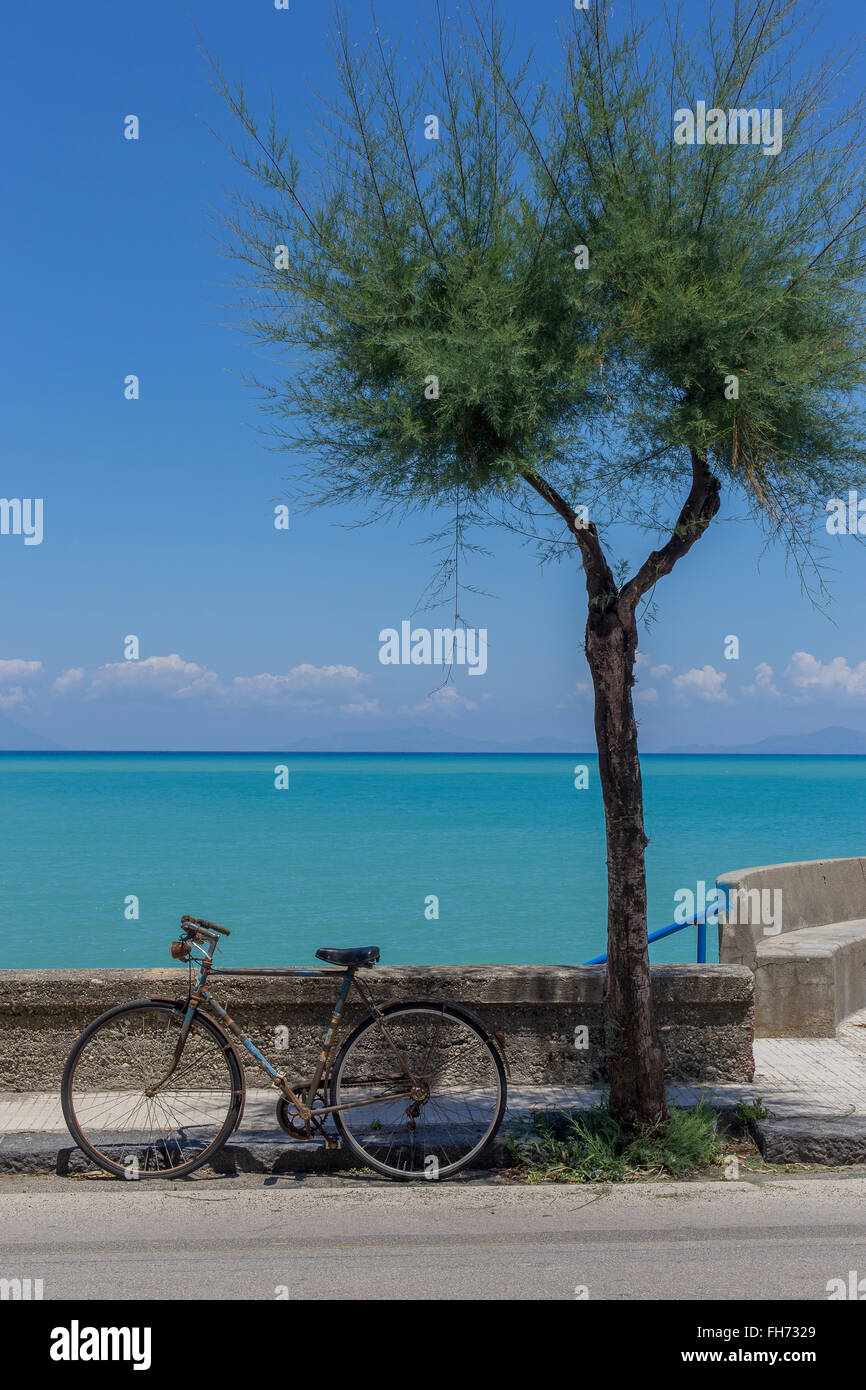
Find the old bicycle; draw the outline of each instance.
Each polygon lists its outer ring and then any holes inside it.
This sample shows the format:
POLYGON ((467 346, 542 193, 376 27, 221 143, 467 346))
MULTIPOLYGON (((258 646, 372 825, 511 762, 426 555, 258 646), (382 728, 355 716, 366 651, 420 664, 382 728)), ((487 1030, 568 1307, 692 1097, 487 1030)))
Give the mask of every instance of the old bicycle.
POLYGON ((505 1110, 507 1092, 504 1038, 463 1005, 449 1000, 412 999, 378 1005, 358 973, 379 961, 378 947, 320 948, 315 955, 333 968, 217 968, 212 961, 219 938, 229 930, 207 920, 184 916, 179 939, 170 945, 172 958, 190 964, 189 987, 183 998, 144 998, 110 1009, 92 1022, 77 1039, 65 1064, 61 1087, 63 1114, 76 1144, 97 1166, 114 1175, 148 1178, 180 1178, 210 1162, 230 1138, 243 1116, 246 1082, 238 1044, 243 1046, 279 1090, 276 1118, 283 1129, 297 1138, 347 1144, 362 1163, 392 1179, 447 1178, 477 1160, 498 1130, 505 1110), (320 1053, 307 1078, 290 1082, 266 1058, 205 986, 215 976, 339 977, 341 984, 320 1053), (351 1030, 331 1064, 343 1008, 354 984, 370 1009, 351 1030), (325 1127, 330 1116, 337 1133, 325 1127))

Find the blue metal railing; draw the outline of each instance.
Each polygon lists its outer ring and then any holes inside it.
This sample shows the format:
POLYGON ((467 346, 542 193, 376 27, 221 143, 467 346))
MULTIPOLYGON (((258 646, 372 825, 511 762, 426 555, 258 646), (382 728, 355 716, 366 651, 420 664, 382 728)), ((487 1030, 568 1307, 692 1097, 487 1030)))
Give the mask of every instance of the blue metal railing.
MULTIPOLYGON (((706 963, 707 923, 707 914, 718 914, 722 904, 715 904, 682 923, 675 923, 651 933, 648 937, 648 942, 652 942, 690 927, 697 927, 697 954, 696 959, 698 963, 706 963)), ((608 955, 604 953, 583 963, 588 966, 605 963, 608 955)))

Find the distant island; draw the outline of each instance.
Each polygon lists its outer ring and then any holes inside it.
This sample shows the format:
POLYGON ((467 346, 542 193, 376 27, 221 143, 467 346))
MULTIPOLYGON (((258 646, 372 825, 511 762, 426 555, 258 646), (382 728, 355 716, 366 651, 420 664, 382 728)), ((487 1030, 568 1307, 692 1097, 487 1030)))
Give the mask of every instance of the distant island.
POLYGON ((20 725, 5 715, 0 714, 0 751, 9 752, 63 751, 58 744, 20 725))
MULTIPOLYGON (((284 753, 382 754, 557 755, 594 760, 597 752, 587 747, 582 750, 567 738, 550 735, 527 738, 511 743, 482 740, 441 729, 409 725, 388 729, 354 729, 299 738, 288 736, 282 746, 284 753)), ((767 755, 791 756, 810 755, 866 756, 866 733, 833 725, 810 733, 773 735, 756 742, 736 745, 692 744, 648 751, 646 756, 767 755)), ((0 752, 58 752, 95 750, 68 750, 0 713, 0 752)), ((175 752, 273 752, 281 745, 274 743, 270 748, 237 746, 229 749, 175 748, 175 752)), ((155 752, 171 750, 133 746, 104 752, 155 752)))
POLYGON ((754 743, 728 746, 708 744, 679 746, 663 750, 670 755, 789 755, 866 755, 866 734, 838 726, 832 726, 809 733, 772 735, 754 743))

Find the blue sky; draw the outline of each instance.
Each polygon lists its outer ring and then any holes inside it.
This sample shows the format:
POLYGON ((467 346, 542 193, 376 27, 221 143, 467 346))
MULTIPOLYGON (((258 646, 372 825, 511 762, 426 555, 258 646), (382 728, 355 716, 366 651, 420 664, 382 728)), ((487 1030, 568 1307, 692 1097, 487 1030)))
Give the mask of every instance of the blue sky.
MULTIPOLYGON (((261 447, 255 398, 240 377, 257 366, 253 347, 231 327, 231 267, 214 252, 205 211, 232 169, 204 122, 229 130, 183 5, 154 0, 142 9, 94 0, 86 6, 17 7, 6 16, 4 189, 2 240, 8 357, 0 386, 5 433, 0 496, 44 499, 44 541, 25 547, 22 536, 0 535, 3 616, 0 631, 0 716, 69 748, 276 748, 339 731, 421 726, 510 744, 550 735, 591 747, 592 719, 583 654, 584 586, 576 563, 539 569, 534 554, 506 532, 485 535, 494 556, 473 563, 469 579, 493 595, 463 603, 466 620, 488 632, 488 671, 474 678, 463 668, 443 693, 435 669, 379 664, 379 631, 409 618, 434 565, 424 520, 348 530, 352 513, 297 515, 287 531, 275 531, 271 515, 293 461, 261 447), (124 141, 123 120, 131 112, 141 117, 141 139, 124 141), (125 401, 122 383, 129 372, 140 377, 140 400, 125 401), (140 661, 124 662, 124 637, 140 639, 140 661)), ((644 639, 638 704, 645 750, 692 742, 735 743, 837 723, 866 732, 863 552, 851 537, 827 538, 832 621, 812 608, 778 552, 760 556, 761 539, 727 502, 708 536, 658 589, 658 619, 644 639), (729 634, 739 637, 740 660, 724 659, 729 634)), ((309 85, 327 90, 334 74, 325 44, 329 6, 298 0, 284 13, 263 0, 187 2, 209 46, 257 95, 273 86, 281 112, 304 127, 309 85)), ((563 0, 502 5, 524 39, 552 58, 563 0)), ((835 42, 857 30, 858 5, 838 0, 819 19, 817 41, 835 42)), ((383 27, 408 32, 421 8, 385 0, 376 7, 383 27)), ((617 536, 617 550, 638 559, 648 546, 641 536, 617 536)), ((369 24, 367 4, 349 4, 354 24, 369 24)), ((445 611, 416 623, 448 623, 445 611)))

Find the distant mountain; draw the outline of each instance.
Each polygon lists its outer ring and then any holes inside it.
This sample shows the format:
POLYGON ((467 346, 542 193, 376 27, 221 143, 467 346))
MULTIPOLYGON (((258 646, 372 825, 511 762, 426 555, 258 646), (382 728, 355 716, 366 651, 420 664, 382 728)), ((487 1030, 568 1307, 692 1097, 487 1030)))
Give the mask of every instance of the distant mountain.
POLYGON ((60 746, 52 741, 25 728, 4 715, 0 714, 0 751, 59 751, 60 746))
POLYGON ((718 745, 690 745, 674 747, 664 751, 671 755, 743 754, 756 755, 866 755, 866 734, 834 725, 811 733, 773 735, 752 744, 724 746, 718 745))
POLYGON ((401 729, 357 730, 296 740, 290 752, 350 752, 497 753, 553 753, 571 756, 576 752, 566 741, 547 736, 522 741, 513 745, 463 737, 449 731, 420 727, 408 727, 401 729))

